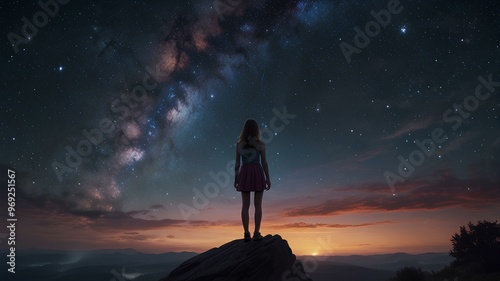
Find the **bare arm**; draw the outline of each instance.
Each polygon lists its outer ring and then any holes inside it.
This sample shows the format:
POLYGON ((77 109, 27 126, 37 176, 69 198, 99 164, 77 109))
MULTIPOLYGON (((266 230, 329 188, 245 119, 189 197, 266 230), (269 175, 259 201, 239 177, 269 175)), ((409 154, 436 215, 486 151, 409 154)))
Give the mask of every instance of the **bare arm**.
POLYGON ((271 185, 267 161, 266 154, 265 144, 262 144, 261 155, 261 159, 262 167, 263 167, 266 178, 266 185, 267 185, 266 189, 270 190, 271 185))
POLYGON ((237 143, 236 148, 236 153, 235 170, 234 186, 236 189, 238 185, 237 180, 238 175, 240 167, 240 158, 239 143, 237 143))

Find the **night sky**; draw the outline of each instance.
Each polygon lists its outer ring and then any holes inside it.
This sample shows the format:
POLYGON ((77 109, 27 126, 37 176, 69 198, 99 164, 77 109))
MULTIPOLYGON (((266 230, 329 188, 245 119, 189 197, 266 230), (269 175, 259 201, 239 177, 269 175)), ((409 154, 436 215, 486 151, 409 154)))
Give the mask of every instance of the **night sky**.
MULTIPOLYGON (((244 121, 249 117, 259 121, 266 144, 272 188, 264 193, 262 234, 282 234, 296 254, 359 254, 401 252, 449 251, 451 236, 470 221, 499 219, 500 207, 500 4, 496 1, 323 1, 319 0, 189 1, 62 1, 45 12, 36 1, 12 1, 0 4, 3 40, 1 47, 1 171, 16 170, 17 247, 80 250, 107 248, 133 248, 142 252, 193 251, 201 252, 242 236, 240 194, 232 187, 235 145, 244 121)), ((2 187, 0 221, 5 224, 7 191, 2 187)), ((7 245, 0 237, 0 248, 7 245)))

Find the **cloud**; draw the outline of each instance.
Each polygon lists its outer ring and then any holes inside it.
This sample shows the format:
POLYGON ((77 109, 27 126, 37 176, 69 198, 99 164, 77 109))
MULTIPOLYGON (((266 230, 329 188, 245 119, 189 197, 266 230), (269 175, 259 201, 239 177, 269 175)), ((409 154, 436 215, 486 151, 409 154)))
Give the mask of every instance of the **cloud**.
POLYGON ((126 212, 116 208, 110 211, 96 210, 83 210, 78 208, 78 206, 65 201, 56 196, 43 195, 30 197, 23 193, 21 189, 18 189, 20 200, 17 202, 20 207, 17 213, 18 216, 22 217, 26 225, 38 225, 55 228, 60 227, 64 227, 76 229, 89 229, 102 232, 110 232, 123 231, 128 234, 132 234, 137 235, 139 231, 151 230, 172 227, 192 227, 217 225, 217 222, 213 222, 197 220, 188 221, 175 219, 146 219, 135 216, 147 215, 151 210, 134 210, 126 212))
POLYGON ((154 204, 150 206, 150 209, 154 210, 157 209, 165 209, 165 206, 162 204, 154 204))
MULTIPOLYGON (((474 210, 483 209, 498 205, 500 201, 499 179, 485 179, 481 178, 463 179, 455 178, 452 174, 450 170, 439 171, 441 177, 433 181, 420 179, 418 180, 407 181, 397 188, 402 192, 394 196, 388 192, 384 193, 380 192, 384 189, 388 189, 385 183, 373 183, 366 186, 361 186, 357 188, 359 192, 354 195, 350 195, 340 198, 325 200, 319 203, 301 207, 284 209, 284 214, 289 217, 308 216, 317 216, 338 215, 346 213, 358 212, 422 210, 435 210, 454 207, 460 207, 474 210), (375 188, 370 190, 370 186, 375 188)), ((357 189, 351 189, 352 192, 357 189)), ((340 189, 344 191, 348 189, 340 189)))
POLYGON ((415 131, 428 128, 431 123, 432 125, 432 119, 430 116, 422 120, 417 121, 409 122, 400 127, 397 131, 389 135, 382 137, 381 140, 388 140, 401 137, 402 136, 412 132, 415 131))
MULTIPOLYGON (((158 219, 149 219, 149 214, 151 209, 140 210, 122 211, 119 205, 111 211, 99 210, 81 210, 79 206, 65 200, 58 196, 50 196, 46 194, 34 196, 30 196, 24 193, 22 189, 18 189, 18 203, 19 209, 16 214, 23 219, 24 225, 31 226, 40 226, 41 228, 60 229, 64 228, 69 229, 90 230, 103 233, 111 233, 122 232, 128 235, 139 235, 139 232, 144 231, 171 228, 187 228, 229 226, 241 225, 240 221, 217 221, 195 220, 173 219, 168 218, 158 219)), ((160 204, 154 204, 150 208, 165 207, 160 204)))
MULTIPOLYGON (((336 188, 335 191, 340 192, 352 192, 368 194, 373 194, 377 193, 383 195, 387 195, 390 190, 386 183, 376 182, 368 182, 361 185, 350 185, 343 187, 336 188)), ((424 185, 428 184, 428 180, 420 178, 416 178, 408 181, 403 184, 398 185, 398 192, 403 193, 408 192, 424 185)))
POLYGON ((370 150, 365 151, 360 154, 355 158, 357 160, 355 161, 363 162, 368 160, 374 157, 383 154, 387 150, 381 147, 379 147, 370 150))
POLYGON ((463 147, 463 145, 472 139, 476 137, 478 137, 482 136, 483 132, 476 132, 466 131, 468 132, 461 133, 454 137, 450 137, 453 139, 449 142, 449 140, 448 140, 442 144, 443 148, 442 149, 437 151, 437 153, 444 154, 445 154, 451 151, 457 150, 463 147))
POLYGON ((153 240, 157 237, 156 236, 150 235, 142 235, 138 234, 136 235, 129 235, 119 236, 119 238, 130 241, 132 240, 135 241, 144 241, 153 240))
POLYGON ((283 228, 287 229, 292 228, 348 228, 361 227, 377 225, 384 224, 388 224, 395 223, 392 221, 382 221, 378 222, 367 223, 357 224, 336 224, 314 223, 310 223, 300 222, 277 225, 273 227, 279 228, 283 228))
POLYGON ((364 151, 359 154, 354 158, 344 163, 342 163, 342 169, 357 171, 370 171, 373 169, 367 167, 365 162, 379 155, 381 155, 387 151, 386 149, 381 147, 377 147, 377 148, 368 149, 364 151))

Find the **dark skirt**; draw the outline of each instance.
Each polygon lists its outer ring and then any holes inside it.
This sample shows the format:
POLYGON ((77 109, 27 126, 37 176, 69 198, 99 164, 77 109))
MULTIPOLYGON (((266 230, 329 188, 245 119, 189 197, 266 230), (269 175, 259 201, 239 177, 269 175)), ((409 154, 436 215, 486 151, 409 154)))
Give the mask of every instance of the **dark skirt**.
POLYGON ((265 176, 263 168, 260 163, 252 163, 250 164, 243 164, 239 172, 238 177, 238 184, 237 191, 263 191, 265 188, 265 176))

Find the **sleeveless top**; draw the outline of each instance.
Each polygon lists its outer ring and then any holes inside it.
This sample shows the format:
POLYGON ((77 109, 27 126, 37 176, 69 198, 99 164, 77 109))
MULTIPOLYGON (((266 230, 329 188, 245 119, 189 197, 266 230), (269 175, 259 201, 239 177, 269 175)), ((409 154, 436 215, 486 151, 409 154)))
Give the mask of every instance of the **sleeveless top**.
POLYGON ((243 147, 241 149, 240 147, 240 152, 242 160, 242 164, 251 164, 260 163, 260 161, 261 151, 254 147, 246 147, 248 148, 243 147))

